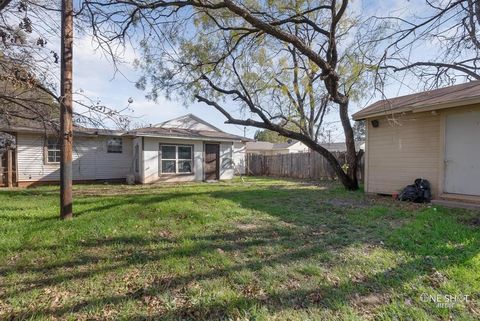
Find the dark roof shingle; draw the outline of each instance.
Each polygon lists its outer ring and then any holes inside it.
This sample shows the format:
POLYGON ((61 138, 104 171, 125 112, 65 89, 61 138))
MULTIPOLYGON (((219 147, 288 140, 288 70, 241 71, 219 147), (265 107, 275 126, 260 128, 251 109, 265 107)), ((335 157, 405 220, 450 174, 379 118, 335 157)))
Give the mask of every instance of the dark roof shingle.
POLYGON ((245 141, 250 139, 243 137, 219 131, 195 130, 190 129, 174 128, 152 127, 147 127, 145 128, 140 128, 130 132, 132 134, 138 136, 149 136, 172 137, 176 137, 213 139, 232 140, 245 141))

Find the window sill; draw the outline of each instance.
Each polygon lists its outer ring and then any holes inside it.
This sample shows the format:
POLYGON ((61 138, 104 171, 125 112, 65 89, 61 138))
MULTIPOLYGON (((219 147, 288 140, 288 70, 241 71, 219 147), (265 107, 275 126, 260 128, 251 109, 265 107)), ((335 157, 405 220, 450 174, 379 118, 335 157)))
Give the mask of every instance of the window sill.
POLYGON ((196 174, 192 172, 193 173, 159 173, 159 177, 168 177, 185 176, 193 176, 196 174))

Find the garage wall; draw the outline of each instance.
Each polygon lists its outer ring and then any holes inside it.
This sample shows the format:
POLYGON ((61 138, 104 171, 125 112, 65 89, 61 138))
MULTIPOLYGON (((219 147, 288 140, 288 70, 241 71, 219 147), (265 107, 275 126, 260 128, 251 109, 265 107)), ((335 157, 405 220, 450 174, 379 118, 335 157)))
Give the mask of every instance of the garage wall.
POLYGON ((431 182, 434 196, 439 193, 439 181, 441 149, 441 118, 440 113, 434 114, 427 112, 415 114, 411 113, 387 117, 367 119, 367 145, 366 150, 367 156, 366 167, 366 192, 391 194, 398 192, 405 186, 412 183, 417 178, 425 178, 431 182), (379 119, 379 127, 373 128, 371 119, 379 119))

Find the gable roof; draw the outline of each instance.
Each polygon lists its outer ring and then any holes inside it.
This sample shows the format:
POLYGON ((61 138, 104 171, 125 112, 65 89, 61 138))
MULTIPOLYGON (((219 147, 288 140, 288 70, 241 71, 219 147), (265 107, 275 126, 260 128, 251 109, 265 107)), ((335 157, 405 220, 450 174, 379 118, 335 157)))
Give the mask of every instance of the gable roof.
POLYGON ((419 112, 446 108, 450 108, 472 104, 476 103, 480 103, 480 80, 461 84, 413 94, 378 101, 356 113, 352 115, 354 120, 362 120, 371 117, 382 116, 394 113, 409 112, 419 112))
POLYGON ((194 139, 228 141, 251 141, 248 138, 232 134, 227 133, 196 116, 192 114, 188 114, 155 125, 150 127, 140 128, 130 132, 131 133, 136 136, 145 137, 161 137, 185 139, 194 139))
POLYGON ((165 121, 154 125, 153 127, 162 128, 189 129, 202 128, 205 130, 209 130, 213 131, 224 132, 222 130, 216 127, 202 119, 196 116, 191 113, 185 115, 165 121))
POLYGON ((148 128, 141 128, 131 132, 133 135, 141 137, 163 137, 167 138, 192 139, 216 140, 229 141, 246 141, 251 140, 244 137, 231 134, 223 132, 214 131, 198 130, 176 128, 146 127, 148 128))

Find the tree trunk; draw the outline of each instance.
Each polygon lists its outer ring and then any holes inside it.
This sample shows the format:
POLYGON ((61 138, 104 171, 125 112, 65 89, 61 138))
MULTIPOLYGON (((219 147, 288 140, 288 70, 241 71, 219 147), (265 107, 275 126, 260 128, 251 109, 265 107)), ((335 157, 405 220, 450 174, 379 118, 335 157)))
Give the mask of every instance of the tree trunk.
POLYGON ((348 107, 349 103, 347 98, 346 101, 339 104, 339 114, 345 136, 345 140, 347 152, 347 160, 348 170, 347 168, 348 184, 344 186, 350 190, 357 190, 359 187, 357 176, 358 166, 358 160, 356 150, 354 137, 354 133, 352 128, 348 114, 348 107))
POLYGON ((73 129, 72 116, 73 112, 72 83, 73 61, 73 4, 72 0, 62 0, 61 39, 61 104, 60 127, 61 152, 60 171, 60 217, 63 219, 71 219, 73 215, 72 208, 72 161, 73 129))
POLYGON ((359 187, 355 172, 355 178, 354 180, 345 172, 336 158, 330 151, 325 152, 324 150, 320 149, 318 144, 311 145, 307 144, 312 149, 322 155, 332 167, 343 186, 348 190, 357 190, 359 187))

